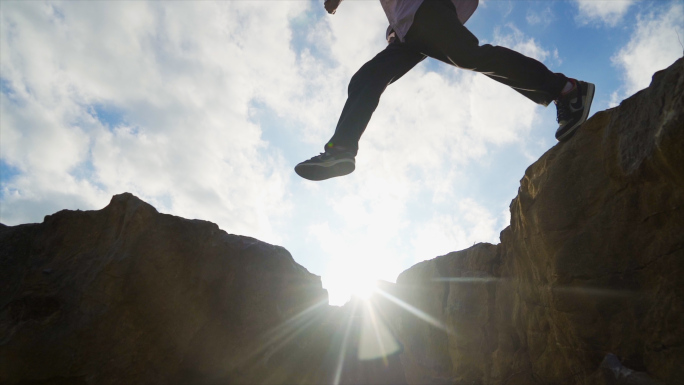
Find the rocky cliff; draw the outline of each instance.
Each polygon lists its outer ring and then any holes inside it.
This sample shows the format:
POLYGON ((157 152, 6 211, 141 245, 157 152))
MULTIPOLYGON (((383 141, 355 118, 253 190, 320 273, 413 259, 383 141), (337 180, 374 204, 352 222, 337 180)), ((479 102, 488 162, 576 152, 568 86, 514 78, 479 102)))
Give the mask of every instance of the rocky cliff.
POLYGON ((511 202, 511 224, 501 234, 500 245, 481 244, 418 264, 401 274, 397 281, 396 295, 442 323, 434 326, 397 307, 395 327, 405 348, 402 360, 409 384, 507 384, 684 383, 684 154, 684 58, 666 70, 655 73, 651 86, 622 102, 618 107, 594 115, 569 142, 558 144, 527 169, 516 198, 511 202))
POLYGON ((356 355, 361 319, 348 309, 328 306, 328 298, 319 278, 300 266, 285 249, 247 237, 227 234, 212 223, 162 214, 130 193, 114 196, 108 206, 98 211, 62 211, 46 217, 43 223, 8 227, 0 224, 0 384, 41 385, 118 384, 283 384, 364 383, 397 384, 406 383, 398 356, 358 361, 356 355))
POLYGON ((676 384, 684 377, 684 180, 684 60, 654 75, 652 85, 610 110, 595 114, 570 141, 556 145, 526 170, 518 195, 511 204, 511 225, 502 232, 499 245, 481 244, 418 264, 400 275, 396 284, 383 283, 370 302, 354 301, 341 308, 330 307, 319 278, 297 264, 286 250, 248 237, 227 234, 212 223, 165 215, 130 194, 116 195, 108 206, 98 211, 62 211, 46 217, 43 223, 0 228, 0 384, 320 384, 325 383, 450 384, 676 384))
POLYGON ((327 293, 322 289, 320 279, 296 264, 286 250, 251 238, 227 234, 211 223, 159 214, 153 207, 128 194, 114 196, 108 207, 97 212, 63 211, 46 217, 44 223, 0 228, 0 383, 128 384, 141 383, 209 383, 219 379, 230 383, 283 382, 296 376, 298 382, 320 383, 318 366, 306 371, 307 361, 325 352, 303 349, 309 339, 299 341, 300 346, 289 344, 287 336, 298 329, 281 326, 298 313, 323 302, 327 306, 327 293))

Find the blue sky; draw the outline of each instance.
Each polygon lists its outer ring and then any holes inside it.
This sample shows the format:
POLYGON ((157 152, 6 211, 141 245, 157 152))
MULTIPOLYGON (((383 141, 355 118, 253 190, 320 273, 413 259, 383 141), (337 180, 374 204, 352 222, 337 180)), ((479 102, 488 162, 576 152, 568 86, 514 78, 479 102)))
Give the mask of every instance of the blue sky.
MULTIPOLYGON (((356 171, 348 177, 317 183, 301 180, 293 172, 294 165, 317 154, 332 133, 345 99, 346 86, 353 73, 383 47, 387 22, 378 1, 345 1, 334 16, 327 15, 319 1, 24 2, 0 1, 0 222, 9 225, 42 221, 42 217, 62 209, 102 209, 114 194, 130 191, 165 213, 212 221, 228 232, 251 236, 286 247, 298 262, 323 278, 333 304, 341 304, 349 297, 347 282, 380 279, 394 281, 399 273, 418 262, 481 242, 497 243, 499 232, 509 223, 508 207, 528 166, 555 144, 555 107, 541 108, 486 77, 427 60, 387 90, 361 142, 356 171)), ((552 70, 597 84, 593 113, 610 107, 647 85, 653 72, 672 64, 684 51, 676 35, 683 36, 684 7, 681 1, 502 1, 486 0, 466 25, 482 42, 503 45, 542 60, 552 70)))

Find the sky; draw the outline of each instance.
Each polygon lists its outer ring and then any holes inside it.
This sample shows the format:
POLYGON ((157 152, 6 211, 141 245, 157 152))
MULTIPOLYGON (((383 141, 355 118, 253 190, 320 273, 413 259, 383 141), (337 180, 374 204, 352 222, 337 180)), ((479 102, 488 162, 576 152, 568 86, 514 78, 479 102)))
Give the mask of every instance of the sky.
MULTIPOLYGON (((499 243, 499 233, 510 223, 509 207, 527 167, 555 144, 555 107, 540 107, 487 77, 428 59, 387 89, 361 141, 354 174, 318 183, 300 179, 292 169, 298 163, 320 153, 333 132, 344 103, 348 81, 358 68, 384 48, 387 21, 378 0, 346 0, 334 15, 327 15, 321 1, 293 0, 179 1, 0 1, 0 222, 7 225, 42 222, 43 217, 63 209, 98 210, 107 205, 113 195, 129 191, 164 213, 214 222, 229 233, 249 236, 287 248, 297 262, 322 278, 333 305, 341 305, 350 297, 350 284, 379 279, 394 282, 399 274, 416 263, 482 242, 499 243)), ((597 84, 592 113, 613 107, 648 84, 653 73, 670 65, 684 53, 684 1, 574 0, 564 1, 484 0, 466 25, 483 43, 502 45, 543 61, 552 71, 597 84)))

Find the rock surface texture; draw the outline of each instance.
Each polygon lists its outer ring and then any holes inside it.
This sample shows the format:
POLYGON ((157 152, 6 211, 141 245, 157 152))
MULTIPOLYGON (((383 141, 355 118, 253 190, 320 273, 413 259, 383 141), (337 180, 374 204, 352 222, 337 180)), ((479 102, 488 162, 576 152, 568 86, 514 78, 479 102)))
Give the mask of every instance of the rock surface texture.
POLYGON ((383 283, 370 302, 353 301, 341 308, 329 307, 320 279, 296 263, 286 250, 248 237, 227 234, 212 223, 165 215, 130 194, 117 195, 100 211, 62 211, 46 217, 43 223, 8 227, 0 224, 0 384, 362 384, 634 384, 678 384, 684 379, 684 142, 684 59, 654 75, 651 86, 623 102, 620 106, 594 115, 571 140, 553 147, 526 171, 518 195, 511 203, 511 225, 502 232, 500 245, 482 244, 421 263, 402 273, 395 284, 383 283), (383 358, 377 351, 393 353, 383 358))
POLYGON ((482 244, 421 263, 400 274, 394 294, 440 322, 442 327, 430 324, 396 307, 393 325, 405 349, 401 356, 408 383, 420 384, 678 384, 684 381, 684 58, 667 69, 655 74, 650 87, 621 102, 620 106, 594 115, 570 141, 558 144, 527 169, 516 198, 511 202, 511 225, 502 231, 499 245, 482 244))

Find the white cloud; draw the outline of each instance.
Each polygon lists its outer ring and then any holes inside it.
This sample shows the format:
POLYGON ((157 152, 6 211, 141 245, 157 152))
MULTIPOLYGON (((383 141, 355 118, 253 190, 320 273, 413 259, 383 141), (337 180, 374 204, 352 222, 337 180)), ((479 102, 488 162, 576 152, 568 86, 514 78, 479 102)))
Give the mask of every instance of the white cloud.
POLYGON ((2 221, 8 224, 39 220, 42 216, 60 208, 101 208, 113 194, 129 190, 152 202, 167 203, 159 208, 176 214, 216 221, 223 227, 274 241, 281 238, 271 228, 271 219, 286 212, 290 205, 285 199, 289 168, 262 137, 261 128, 249 119, 248 104, 256 98, 272 104, 301 94, 297 81, 296 57, 290 48, 288 18, 306 10, 306 2, 279 2, 264 8, 256 2, 180 3, 18 3, 2 4, 2 80, 8 91, 2 94, 2 159, 23 172, 19 177, 3 182, 2 221), (96 117, 97 105, 117 110, 123 118, 114 128, 96 117))
POLYGON ((527 56, 536 59, 541 62, 545 63, 549 67, 553 64, 560 64, 560 60, 556 49, 552 52, 544 49, 534 38, 528 37, 512 23, 508 23, 505 29, 508 33, 502 32, 502 28, 497 27, 494 36, 494 43, 503 46, 510 48, 527 56))
POLYGON ((586 24, 594 22, 602 22, 609 26, 614 26, 621 21, 623 17, 627 12, 631 5, 635 3, 638 0, 576 0, 579 12, 575 19, 581 24, 586 24))
POLYGON ((654 72, 665 68, 682 56, 684 50, 680 44, 677 32, 682 36, 682 20, 684 20, 684 5, 676 2, 667 7, 662 8, 658 11, 638 16, 635 29, 627 45, 620 49, 612 58, 613 64, 623 72, 623 87, 611 96, 613 106, 624 98, 649 85, 654 72))
POLYGON ((416 262, 452 252, 465 249, 477 243, 482 242, 498 243, 498 237, 502 220, 493 216, 491 210, 481 206, 475 200, 468 198, 460 201, 457 205, 457 210, 451 215, 439 215, 424 226, 420 226, 412 237, 411 243, 416 250, 420 250, 424 254, 416 255, 416 262))
POLYGON ((531 25, 540 25, 543 27, 548 27, 554 19, 554 15, 549 5, 548 7, 540 11, 537 11, 536 8, 532 8, 528 9, 526 17, 526 21, 531 25))

